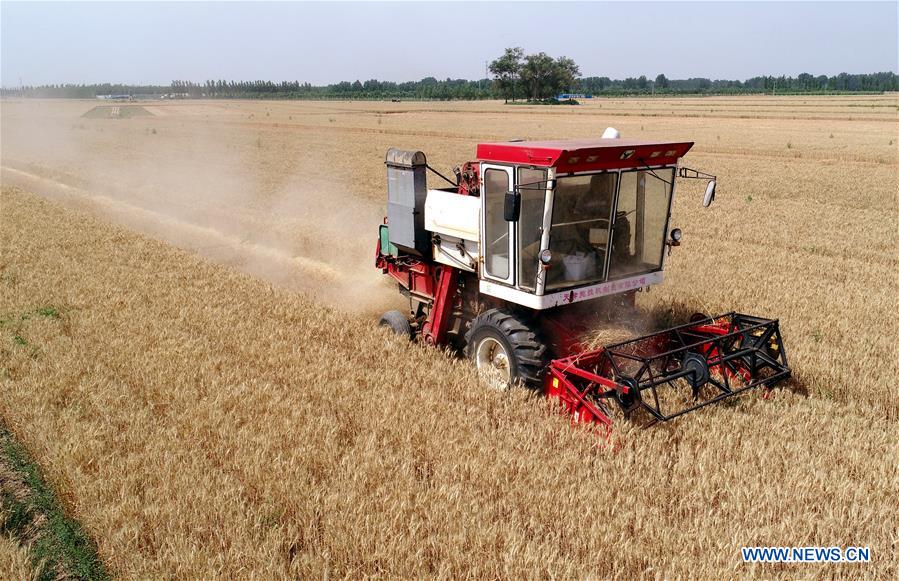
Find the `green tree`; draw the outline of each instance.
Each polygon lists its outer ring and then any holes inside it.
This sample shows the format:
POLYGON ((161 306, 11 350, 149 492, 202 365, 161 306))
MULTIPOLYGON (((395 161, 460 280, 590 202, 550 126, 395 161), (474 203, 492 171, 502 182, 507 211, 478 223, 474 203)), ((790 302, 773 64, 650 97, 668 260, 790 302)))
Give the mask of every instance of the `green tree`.
POLYGON ((503 55, 489 64, 489 71, 494 77, 494 81, 496 88, 500 94, 502 94, 506 102, 515 100, 515 88, 518 83, 522 68, 522 60, 525 56, 522 48, 518 47, 506 49, 503 55))
POLYGON ((808 73, 800 73, 797 78, 798 87, 793 88, 803 91, 815 90, 819 87, 816 86, 816 80, 814 76, 808 73))
POLYGON ((571 59, 564 56, 557 59, 554 64, 553 82, 554 86, 552 88, 553 92, 556 93, 564 91, 571 92, 580 76, 580 71, 579 66, 571 59))
POLYGON ((543 52, 532 55, 528 55, 525 60, 521 73, 521 77, 527 88, 529 93, 529 97, 534 100, 539 100, 547 97, 548 93, 552 91, 554 82, 554 76, 556 72, 556 63, 550 56, 543 52))
POLYGON ((655 87, 661 89, 667 89, 669 86, 669 82, 667 77, 663 74, 658 74, 655 80, 655 87))

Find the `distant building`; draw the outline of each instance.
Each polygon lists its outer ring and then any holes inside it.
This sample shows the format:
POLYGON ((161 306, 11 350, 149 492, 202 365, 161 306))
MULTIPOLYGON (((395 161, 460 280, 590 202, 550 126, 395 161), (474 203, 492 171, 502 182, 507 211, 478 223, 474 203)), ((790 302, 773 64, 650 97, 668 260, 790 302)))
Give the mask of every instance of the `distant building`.
POLYGON ((572 99, 593 99, 593 94, 571 93, 564 93, 556 96, 556 100, 562 101, 572 99))

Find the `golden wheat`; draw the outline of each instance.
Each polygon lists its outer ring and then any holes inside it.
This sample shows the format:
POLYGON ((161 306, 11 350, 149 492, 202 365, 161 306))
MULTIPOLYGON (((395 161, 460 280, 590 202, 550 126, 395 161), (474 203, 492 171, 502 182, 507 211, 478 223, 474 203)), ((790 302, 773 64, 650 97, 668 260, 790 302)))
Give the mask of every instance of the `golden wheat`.
POLYGON ((755 396, 649 431, 622 430, 620 449, 596 446, 596 438, 572 429, 537 397, 485 389, 468 365, 427 349, 394 341, 372 325, 317 306, 300 297, 18 192, 3 192, 3 294, 5 370, 1 413, 38 458, 73 510, 98 541, 101 554, 116 574, 129 578, 299 575, 496 576, 542 575, 725 576, 735 572, 796 575, 788 568, 741 565, 738 551, 741 544, 870 544, 876 560, 870 571, 895 574, 891 540, 895 532, 896 424, 857 402, 843 403, 781 391, 769 402, 755 396), (60 317, 28 316, 48 304, 59 310, 60 317), (28 346, 11 342, 13 332, 28 346))
POLYGON ((4 534, 0 534, 0 576, 6 579, 24 580, 37 579, 37 574, 32 569, 27 550, 20 545, 17 541, 4 534))

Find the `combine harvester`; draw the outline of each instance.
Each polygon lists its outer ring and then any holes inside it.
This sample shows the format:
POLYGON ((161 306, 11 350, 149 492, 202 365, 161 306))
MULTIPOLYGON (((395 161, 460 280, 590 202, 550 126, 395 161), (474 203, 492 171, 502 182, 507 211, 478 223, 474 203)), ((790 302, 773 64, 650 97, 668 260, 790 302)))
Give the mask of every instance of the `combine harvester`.
POLYGON ((479 143, 476 160, 456 167, 454 182, 429 167, 423 152, 391 149, 386 154, 388 181, 388 217, 380 227, 375 266, 398 282, 399 289, 410 301, 409 312, 386 312, 380 322, 402 336, 464 351, 482 371, 499 376, 502 381, 542 389, 547 396, 557 398, 577 421, 611 426, 614 415, 642 416, 650 423, 665 421, 760 386, 769 387, 790 375, 777 320, 732 313, 711 317, 696 315, 684 325, 597 349, 587 349, 581 344, 587 316, 634 313, 636 293, 662 282, 663 260, 681 241, 681 229, 668 230, 676 177, 709 180, 703 203, 707 208, 715 198, 715 177, 678 165, 693 143, 624 140, 610 127, 600 139, 479 143), (427 189, 428 169, 453 187, 427 189))

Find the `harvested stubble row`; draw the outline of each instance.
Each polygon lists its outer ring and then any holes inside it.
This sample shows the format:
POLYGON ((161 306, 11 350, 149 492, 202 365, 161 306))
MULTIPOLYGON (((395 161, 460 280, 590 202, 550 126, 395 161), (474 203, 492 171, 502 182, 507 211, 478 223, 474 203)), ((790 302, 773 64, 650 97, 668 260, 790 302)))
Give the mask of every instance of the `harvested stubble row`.
POLYGON ((367 322, 315 305, 301 297, 17 190, 2 193, 2 366, 0 413, 40 462, 71 510, 97 540, 101 555, 114 573, 125 578, 359 575, 516 577, 526 575, 714 578, 749 573, 761 576, 819 574, 825 570, 741 564, 740 545, 870 545, 874 562, 862 572, 896 576, 894 553, 897 426, 858 407, 779 391, 770 402, 751 396, 731 405, 691 415, 690 420, 646 431, 621 430, 619 447, 597 447, 595 437, 573 429, 536 397, 485 389, 468 365, 430 350, 398 342, 367 322), (20 316, 51 306, 59 317, 20 316))

